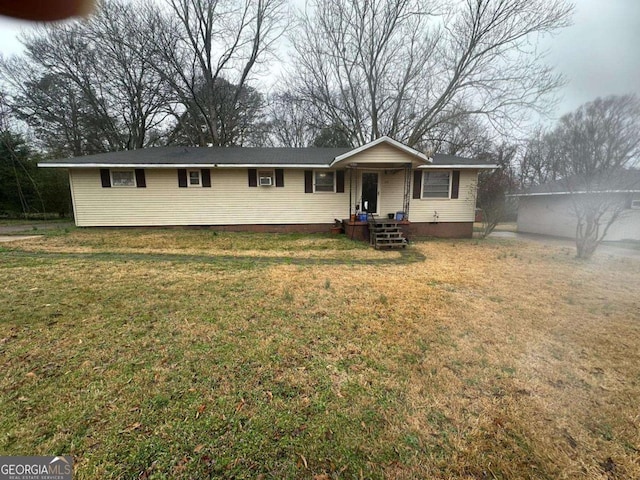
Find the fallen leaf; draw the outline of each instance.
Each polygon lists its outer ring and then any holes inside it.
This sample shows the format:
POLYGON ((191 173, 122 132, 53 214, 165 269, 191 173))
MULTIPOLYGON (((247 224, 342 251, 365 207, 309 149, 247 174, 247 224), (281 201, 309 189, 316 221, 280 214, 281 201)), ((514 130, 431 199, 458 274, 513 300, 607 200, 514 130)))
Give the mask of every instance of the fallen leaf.
POLYGON ((303 454, 298 454, 301 459, 303 463, 305 468, 308 469, 308 464, 306 459, 303 454))
POLYGON ((203 444, 198 444, 194 449, 194 453, 198 453, 206 446, 203 444))
POLYGON ((294 429, 294 430, 291 435, 293 437, 295 437, 299 435, 307 429, 307 427, 306 425, 302 425, 294 429))
POLYGON ((29 372, 25 375, 28 377, 32 378, 36 377, 36 374, 33 372, 29 372))
POLYGON ((615 472, 616 468, 616 464, 615 463, 611 457, 609 457, 604 461, 599 464, 602 468, 604 472, 608 473, 615 472))
POLYGON ((197 407, 196 419, 204 412, 206 408, 206 404, 202 404, 197 407))
POLYGON ((142 426, 140 422, 135 422, 119 432, 120 433, 128 433, 138 429, 142 426))
POLYGON ((144 472, 142 472, 139 478, 141 480, 148 480, 153 471, 154 470, 157 463, 155 460, 144 472))
POLYGON ((240 410, 244 407, 246 403, 244 399, 242 397, 241 400, 237 406, 235 412, 236 410, 236 413, 240 412, 240 410))

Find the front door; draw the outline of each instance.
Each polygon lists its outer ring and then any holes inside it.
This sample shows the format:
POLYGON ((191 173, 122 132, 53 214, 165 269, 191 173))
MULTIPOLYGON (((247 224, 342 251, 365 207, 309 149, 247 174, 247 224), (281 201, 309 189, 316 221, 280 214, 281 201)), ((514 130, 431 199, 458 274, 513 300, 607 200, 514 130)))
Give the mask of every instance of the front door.
POLYGON ((376 214, 378 213, 378 173, 374 172, 362 172, 362 209, 364 212, 376 214))

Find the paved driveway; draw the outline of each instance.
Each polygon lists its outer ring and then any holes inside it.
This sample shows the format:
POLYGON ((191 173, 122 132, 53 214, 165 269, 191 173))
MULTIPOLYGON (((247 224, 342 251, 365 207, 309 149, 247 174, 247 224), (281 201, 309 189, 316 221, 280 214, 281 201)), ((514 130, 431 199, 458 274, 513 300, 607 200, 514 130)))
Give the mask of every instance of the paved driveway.
POLYGON ((34 232, 41 230, 62 229, 74 226, 73 222, 54 222, 48 223, 44 222, 42 223, 25 224, 9 225, 0 225, 0 235, 10 235, 16 233, 24 233, 33 231, 34 232))
MULTIPOLYGON (((575 249, 575 241, 570 239, 533 234, 499 231, 494 231, 489 236, 493 238, 501 238, 540 243, 546 245, 564 247, 575 249)), ((595 255, 611 255, 640 259, 640 246, 638 249, 630 248, 626 246, 617 245, 613 242, 611 243, 601 244, 596 251, 595 255)))
POLYGON ((35 222, 37 223, 28 224, 0 225, 0 243, 4 243, 8 242, 40 237, 40 235, 36 234, 43 230, 62 229, 70 227, 74 225, 72 222, 35 222))

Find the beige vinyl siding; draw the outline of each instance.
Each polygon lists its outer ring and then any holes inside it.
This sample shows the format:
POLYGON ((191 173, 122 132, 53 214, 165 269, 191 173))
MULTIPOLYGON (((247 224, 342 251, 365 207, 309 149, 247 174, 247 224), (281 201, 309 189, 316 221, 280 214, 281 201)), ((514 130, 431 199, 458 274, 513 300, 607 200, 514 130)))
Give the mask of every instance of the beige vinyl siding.
POLYGON ((381 217, 386 217, 388 213, 395 213, 399 211, 403 211, 404 195, 403 197, 404 189, 405 172, 402 168, 401 170, 385 170, 380 172, 380 202, 379 211, 381 217))
POLYGON ((336 163, 335 167, 339 168, 344 165, 355 162, 359 164, 364 163, 370 164, 383 163, 400 163, 404 162, 407 163, 412 162, 417 165, 416 157, 413 156, 395 147, 385 143, 381 143, 379 144, 352 156, 340 162, 336 163))
MULTIPOLYGON (((409 220, 413 222, 473 222, 475 217, 476 194, 477 182, 477 170, 460 170, 459 199, 413 199, 413 194, 411 197, 409 220), (437 212, 438 218, 435 220, 435 212, 437 212)), ((412 192, 414 187, 412 178, 412 192)))
POLYGON ((196 187, 178 188, 177 169, 145 169, 147 188, 120 187, 102 188, 99 169, 72 169, 70 174, 77 226, 136 226, 278 224, 333 223, 334 218, 347 218, 349 211, 349 174, 345 175, 345 193, 304 193, 304 170, 288 169, 284 172, 284 187, 248 187, 247 169, 211 169, 212 188, 196 187))

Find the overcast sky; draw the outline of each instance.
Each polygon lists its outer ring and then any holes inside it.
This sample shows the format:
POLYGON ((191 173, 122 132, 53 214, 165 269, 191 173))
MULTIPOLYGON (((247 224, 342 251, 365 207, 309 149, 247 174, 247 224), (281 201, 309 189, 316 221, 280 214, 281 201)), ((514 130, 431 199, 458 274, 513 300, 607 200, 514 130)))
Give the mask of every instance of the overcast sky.
MULTIPOLYGON (((572 110, 580 105, 597 97, 612 94, 635 93, 640 95, 640 0, 573 0, 576 5, 573 25, 546 42, 549 50, 548 62, 567 77, 568 84, 560 93, 562 99, 558 107, 557 116, 572 110)), ((29 28, 30 24, 0 17, 0 53, 7 55, 21 51, 16 36, 21 28, 29 28)))
POLYGON ((566 76, 568 83, 561 93, 563 99, 558 108, 558 115, 566 113, 599 96, 614 94, 635 93, 640 95, 640 0, 575 0, 576 6, 573 20, 574 24, 549 41, 549 63, 566 76))

